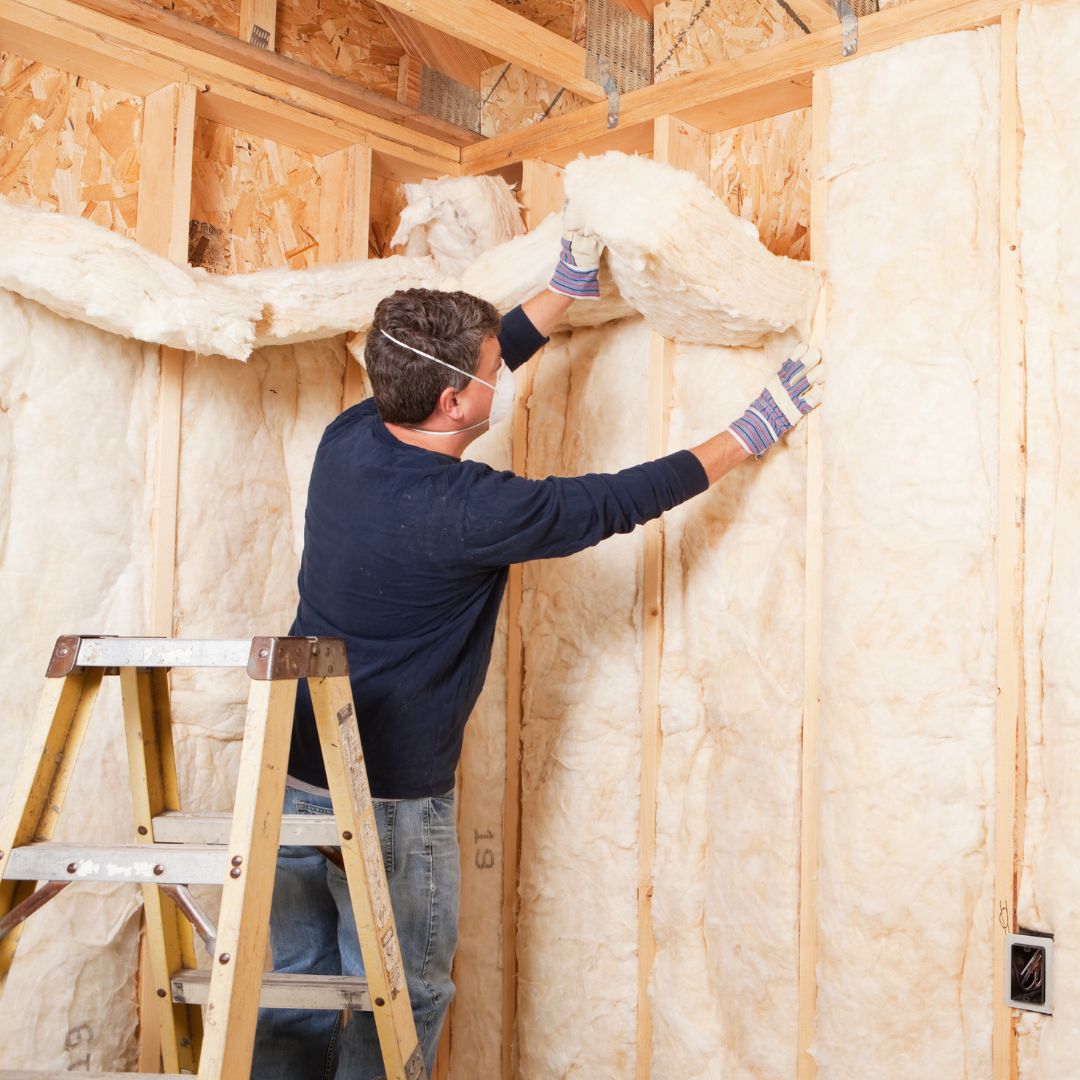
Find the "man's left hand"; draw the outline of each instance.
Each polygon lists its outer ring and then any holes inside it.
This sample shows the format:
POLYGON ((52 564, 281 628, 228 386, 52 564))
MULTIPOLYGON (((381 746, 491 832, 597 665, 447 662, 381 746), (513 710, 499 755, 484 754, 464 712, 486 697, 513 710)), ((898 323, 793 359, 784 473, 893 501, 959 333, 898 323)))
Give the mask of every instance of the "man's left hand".
POLYGON ((600 293, 598 280, 600 260, 604 247, 603 242, 594 235, 569 228, 563 235, 560 259, 548 288, 552 291, 576 299, 599 299, 600 293))

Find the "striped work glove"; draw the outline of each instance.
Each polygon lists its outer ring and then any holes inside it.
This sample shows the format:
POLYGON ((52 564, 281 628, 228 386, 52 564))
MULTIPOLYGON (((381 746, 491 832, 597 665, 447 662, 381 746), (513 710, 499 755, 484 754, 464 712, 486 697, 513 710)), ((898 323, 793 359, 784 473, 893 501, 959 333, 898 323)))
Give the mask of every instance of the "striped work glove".
POLYGON ((782 436, 797 424, 802 417, 821 403, 823 390, 822 385, 824 376, 821 355, 817 348, 801 343, 743 415, 732 423, 728 429, 731 434, 748 453, 759 457, 782 436))
POLYGON ((600 259, 604 246, 601 240, 594 235, 569 228, 563 235, 560 259, 548 287, 552 291, 577 299, 599 299, 600 293, 598 280, 600 259))

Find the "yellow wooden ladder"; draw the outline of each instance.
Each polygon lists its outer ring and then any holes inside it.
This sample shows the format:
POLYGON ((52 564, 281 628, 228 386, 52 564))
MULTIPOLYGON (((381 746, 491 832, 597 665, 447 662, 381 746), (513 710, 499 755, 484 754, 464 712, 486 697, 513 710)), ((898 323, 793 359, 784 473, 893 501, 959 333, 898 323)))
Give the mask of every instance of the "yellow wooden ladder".
MULTIPOLYGON (((334 638, 261 637, 229 641, 65 636, 56 641, 35 723, 0 828, 0 988, 14 957, 23 920, 74 880, 142 883, 148 946, 159 1011, 163 1066, 166 1074, 196 1074, 203 1080, 241 1080, 249 1076, 258 1009, 278 1007, 373 1011, 388 1080, 427 1080, 422 1052, 417 1040, 360 741, 343 642, 334 638), (344 864, 367 978, 263 975, 278 843, 316 846, 344 864), (251 680, 233 815, 181 814, 172 736, 167 670, 181 667, 245 668, 251 680), (51 841, 97 693, 105 675, 118 675, 121 685, 136 835, 131 844, 65 844, 51 841), (335 816, 281 814, 297 680, 308 679, 335 816), (214 927, 188 890, 191 884, 219 884, 223 889, 218 926, 214 927), (193 926, 205 942, 212 961, 209 972, 195 970, 193 926)), ((52 1074, 0 1071, 0 1080, 52 1074)))

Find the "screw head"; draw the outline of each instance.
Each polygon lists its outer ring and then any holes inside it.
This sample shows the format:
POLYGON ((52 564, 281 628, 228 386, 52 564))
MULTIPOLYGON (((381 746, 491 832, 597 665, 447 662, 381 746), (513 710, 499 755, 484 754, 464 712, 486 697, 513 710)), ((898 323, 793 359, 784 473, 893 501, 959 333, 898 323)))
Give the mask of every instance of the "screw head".
POLYGON ((72 874, 76 873, 78 868, 78 863, 72 862, 66 868, 68 873, 72 874))
POLYGON ((165 871, 165 867, 161 864, 156 864, 153 868, 153 872, 155 876, 159 876, 163 875, 165 871))
POLYGON ((374 1001, 374 1003, 377 1007, 381 1007, 385 1005, 385 1001, 382 997, 378 997, 374 1001))
POLYGON ((148 834, 148 829, 144 826, 138 826, 137 831, 139 835, 144 836, 148 834))
POLYGON ((218 960, 220 964, 229 964, 231 957, 229 953, 223 953, 219 955, 218 960))
POLYGON ((344 840, 349 841, 353 839, 353 834, 349 831, 344 831, 342 835, 344 840))
POLYGON ((68 655, 70 650, 67 646, 59 646, 56 651, 58 656, 64 656, 68 655))
POLYGON ((234 855, 231 860, 231 865, 235 867, 241 866, 243 862, 243 858, 239 855, 234 855))
POLYGON ((156 993, 159 998, 165 998, 167 995, 165 989, 158 989, 156 993))
POLYGON ((234 868, 230 870, 230 877, 234 879, 240 878, 242 871, 238 868, 234 868))
POLYGON ((264 647, 259 650, 258 656, 262 659, 266 659, 269 655, 269 648, 264 647))

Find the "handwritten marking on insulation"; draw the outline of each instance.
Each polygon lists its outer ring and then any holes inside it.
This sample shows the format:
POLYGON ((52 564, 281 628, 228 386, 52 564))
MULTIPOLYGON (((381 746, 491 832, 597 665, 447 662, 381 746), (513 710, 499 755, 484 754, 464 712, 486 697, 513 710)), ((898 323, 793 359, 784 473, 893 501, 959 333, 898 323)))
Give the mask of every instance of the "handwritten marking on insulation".
POLYGON ((95 1034, 92 1026, 88 1023, 81 1023, 68 1029, 65 1039, 65 1048, 68 1052, 69 1058, 67 1071, 84 1071, 89 1072, 91 1068, 91 1049, 93 1045, 95 1034))
POLYGON ((474 828, 474 862, 477 869, 484 870, 495 868, 496 858, 494 848, 485 845, 485 841, 495 841, 495 832, 490 828, 482 832, 474 828))

